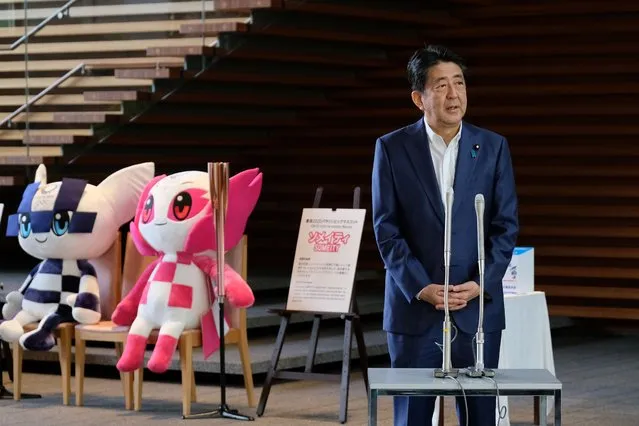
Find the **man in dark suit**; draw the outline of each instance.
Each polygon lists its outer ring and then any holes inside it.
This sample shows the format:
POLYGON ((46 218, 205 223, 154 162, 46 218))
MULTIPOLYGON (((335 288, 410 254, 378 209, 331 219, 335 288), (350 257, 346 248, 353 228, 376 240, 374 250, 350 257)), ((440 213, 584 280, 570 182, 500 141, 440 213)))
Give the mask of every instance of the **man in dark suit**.
MULTIPOLYGON (((392 368, 442 368, 442 327, 444 316, 444 243, 445 195, 448 188, 453 187, 449 306, 453 323, 452 368, 467 368, 475 364, 473 339, 478 326, 479 278, 477 263, 477 232, 474 199, 479 192, 485 197, 485 303, 484 320, 486 368, 497 368, 500 348, 501 332, 505 327, 502 279, 512 256, 518 234, 518 206, 509 148, 505 137, 463 121, 467 104, 464 60, 442 46, 429 46, 417 51, 409 61, 408 70, 412 101, 425 115, 415 123, 382 136, 376 142, 372 180, 373 223, 376 240, 386 271, 383 327, 387 335, 392 368)), ((431 423, 435 397, 394 397, 395 425, 421 426, 431 423)), ((461 425, 479 425, 495 425, 495 398, 469 397, 467 414, 463 398, 457 398, 457 412, 461 425)))

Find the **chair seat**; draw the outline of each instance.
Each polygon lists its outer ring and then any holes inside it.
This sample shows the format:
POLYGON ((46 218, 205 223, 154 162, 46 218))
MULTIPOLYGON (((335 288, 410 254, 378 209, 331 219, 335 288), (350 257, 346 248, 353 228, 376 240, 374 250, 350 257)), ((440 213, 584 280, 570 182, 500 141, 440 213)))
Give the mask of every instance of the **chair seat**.
MULTIPOLYGON (((200 347, 202 344, 202 336, 201 329, 197 328, 193 329, 187 329, 182 332, 179 339, 180 343, 185 340, 188 339, 192 347, 200 347)), ((157 340, 159 336, 159 329, 153 329, 149 336, 148 343, 153 344, 157 343, 157 340)))
MULTIPOLYGON (((69 322, 65 322, 67 323, 63 323, 59 324, 56 328, 56 332, 58 332, 63 329, 73 329, 75 325, 75 323, 69 322)), ((39 322, 33 322, 35 323, 30 323, 24 326, 23 328, 25 332, 29 332, 35 330, 38 326, 39 322)))
POLYGON ((80 324, 76 325, 76 331, 94 332, 109 333, 117 333, 128 332, 130 327, 128 326, 121 326, 116 324, 112 321, 102 321, 96 324, 80 324))

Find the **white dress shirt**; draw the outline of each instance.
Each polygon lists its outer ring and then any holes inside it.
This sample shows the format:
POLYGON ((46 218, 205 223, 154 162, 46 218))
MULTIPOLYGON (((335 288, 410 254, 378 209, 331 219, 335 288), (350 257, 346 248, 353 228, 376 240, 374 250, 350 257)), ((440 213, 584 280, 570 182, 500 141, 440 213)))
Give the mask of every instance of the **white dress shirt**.
POLYGON ((443 138, 434 132, 428 124, 425 117, 424 120, 428 139, 428 143, 438 184, 443 205, 445 206, 445 195, 448 188, 453 187, 460 137, 461 137, 462 125, 460 125, 459 131, 452 139, 448 145, 444 142, 443 138))
MULTIPOLYGON (((439 188, 443 206, 445 206, 445 198, 446 192, 449 187, 453 187, 458 153, 459 143, 462 127, 461 123, 458 133, 453 137, 447 146, 442 137, 435 133, 429 125, 424 116, 424 122, 428 139, 428 143, 439 188)), ((415 296, 419 299, 423 289, 415 296)))

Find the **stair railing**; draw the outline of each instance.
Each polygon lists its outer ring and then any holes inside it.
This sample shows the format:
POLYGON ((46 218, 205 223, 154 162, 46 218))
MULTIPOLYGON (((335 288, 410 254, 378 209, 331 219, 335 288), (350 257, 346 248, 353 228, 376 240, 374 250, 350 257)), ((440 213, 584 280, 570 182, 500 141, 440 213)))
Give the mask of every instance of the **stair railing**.
MULTIPOLYGON (((56 18, 61 19, 66 16, 69 16, 69 8, 79 0, 69 0, 67 3, 55 11, 27 33, 23 35, 11 44, 7 45, 0 46, 0 51, 10 51, 14 50, 21 45, 31 37, 36 34, 46 26, 51 21, 56 18)), ((26 20, 24 23, 25 27, 27 26, 26 20)))
POLYGON ((0 123, 0 129, 7 123, 10 128, 13 119, 50 92, 58 87, 75 74, 80 72, 84 75, 85 69, 85 63, 80 63, 39 93, 31 98, 12 113, 4 118, 0 123))

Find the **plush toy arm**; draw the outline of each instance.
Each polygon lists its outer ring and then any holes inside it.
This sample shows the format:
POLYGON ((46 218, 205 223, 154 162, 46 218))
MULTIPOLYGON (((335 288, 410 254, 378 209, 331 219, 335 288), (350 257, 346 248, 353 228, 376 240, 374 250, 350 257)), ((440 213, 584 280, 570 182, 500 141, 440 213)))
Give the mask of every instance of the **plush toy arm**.
POLYGON ((80 278, 78 294, 73 294, 68 297, 67 301, 72 308, 72 315, 75 320, 82 324, 94 324, 100 321, 101 317, 100 306, 99 286, 95 269, 89 262, 84 260, 78 262, 78 266, 82 274, 80 278))
POLYGON ((18 313, 21 309, 21 304, 23 299, 23 295, 18 291, 13 291, 8 293, 6 297, 6 302, 2 308, 2 318, 6 320, 10 320, 14 318, 18 313))
POLYGON ((22 308, 22 301, 25 293, 32 281, 39 268, 42 263, 41 261, 37 266, 32 269, 21 286, 17 291, 13 291, 7 294, 6 299, 6 304, 2 308, 2 318, 6 320, 13 319, 22 308))
MULTIPOLYGON (((255 300, 252 290, 246 281, 232 268, 228 265, 225 264, 224 278, 226 295, 230 303, 234 306, 240 308, 247 308, 253 305, 255 300)), ((214 272, 217 273, 217 267, 214 272)))
POLYGON ((152 272, 160 259, 156 259, 146 268, 137 281, 133 288, 121 302, 117 306, 112 316, 112 321, 118 325, 131 325, 135 319, 137 313, 137 309, 152 272))
MULTIPOLYGON (((254 302, 254 296, 250 287, 238 273, 234 270, 229 265, 225 264, 224 273, 224 279, 226 296, 231 304, 236 307, 243 308, 252 306, 254 302)), ((198 266, 201 269, 211 277, 213 283, 215 296, 217 296, 216 286, 217 272, 217 262, 207 257, 198 257, 193 260, 198 266)))

